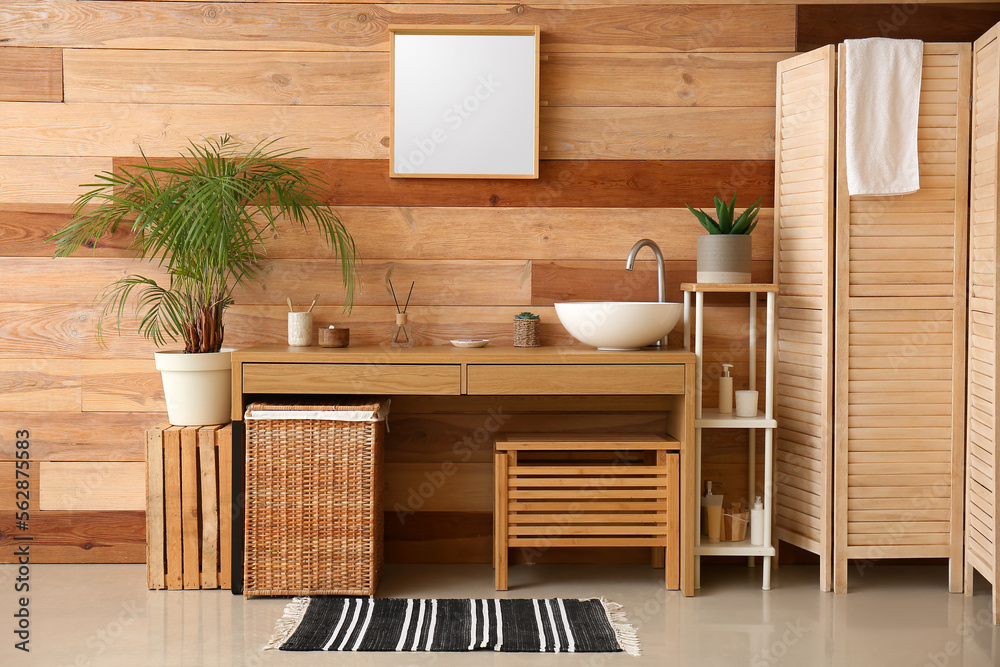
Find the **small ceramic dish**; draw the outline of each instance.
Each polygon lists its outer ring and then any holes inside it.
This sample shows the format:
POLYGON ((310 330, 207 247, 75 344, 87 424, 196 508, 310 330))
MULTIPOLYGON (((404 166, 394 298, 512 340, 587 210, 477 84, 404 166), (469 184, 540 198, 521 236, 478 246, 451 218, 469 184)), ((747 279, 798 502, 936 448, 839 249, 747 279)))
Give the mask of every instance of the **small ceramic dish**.
POLYGON ((461 348, 477 348, 484 347, 489 343, 489 339, 455 339, 450 341, 453 346, 461 348))

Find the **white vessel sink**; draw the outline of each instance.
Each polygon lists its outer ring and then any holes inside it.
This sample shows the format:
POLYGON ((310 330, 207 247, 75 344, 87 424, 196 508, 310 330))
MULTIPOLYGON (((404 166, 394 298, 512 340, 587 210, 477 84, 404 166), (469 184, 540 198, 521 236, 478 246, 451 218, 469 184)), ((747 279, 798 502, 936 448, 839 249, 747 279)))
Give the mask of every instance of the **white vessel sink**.
POLYGON ((566 302, 554 304, 560 322, 576 340, 603 350, 634 350, 651 345, 668 334, 676 325, 682 314, 683 304, 674 302, 566 302))

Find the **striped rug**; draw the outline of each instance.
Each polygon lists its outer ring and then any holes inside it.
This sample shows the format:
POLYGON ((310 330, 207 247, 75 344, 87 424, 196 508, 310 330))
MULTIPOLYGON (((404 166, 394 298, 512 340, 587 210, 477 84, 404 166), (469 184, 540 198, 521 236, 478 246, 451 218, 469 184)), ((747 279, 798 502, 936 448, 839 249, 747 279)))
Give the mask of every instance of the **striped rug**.
POLYGON ((361 651, 390 652, 394 651, 449 652, 488 650, 507 652, 625 652, 639 656, 640 651, 635 629, 628 624, 620 605, 603 599, 375 599, 355 597, 304 597, 292 599, 278 623, 272 641, 264 648, 288 651, 361 651))

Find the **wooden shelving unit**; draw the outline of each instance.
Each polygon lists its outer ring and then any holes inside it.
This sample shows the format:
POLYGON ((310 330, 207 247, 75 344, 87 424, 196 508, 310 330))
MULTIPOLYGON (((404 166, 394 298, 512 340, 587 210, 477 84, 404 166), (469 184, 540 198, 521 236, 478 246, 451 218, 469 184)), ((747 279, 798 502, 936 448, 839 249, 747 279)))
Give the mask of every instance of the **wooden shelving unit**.
POLYGON ((756 429, 765 429, 763 502, 765 519, 763 545, 751 545, 749 538, 739 542, 702 543, 699 508, 695 520, 695 588, 700 587, 700 557, 704 555, 716 555, 764 557, 762 589, 770 590, 771 558, 776 555, 772 537, 772 521, 774 504, 774 434, 777 424, 774 414, 775 357, 776 343, 775 297, 778 287, 771 284, 722 284, 685 283, 680 286, 684 294, 684 341, 686 349, 691 349, 693 327, 693 344, 696 357, 695 426, 696 473, 698 494, 702 488, 702 437, 704 429, 747 429, 749 438, 748 487, 752 502, 756 485, 756 429), (748 389, 757 390, 757 294, 765 293, 767 298, 765 380, 762 395, 763 410, 759 410, 757 417, 740 418, 733 414, 720 414, 717 409, 703 408, 704 296, 713 293, 747 294, 749 298, 749 376, 748 389), (694 310, 692 318, 691 298, 694 294, 694 310))

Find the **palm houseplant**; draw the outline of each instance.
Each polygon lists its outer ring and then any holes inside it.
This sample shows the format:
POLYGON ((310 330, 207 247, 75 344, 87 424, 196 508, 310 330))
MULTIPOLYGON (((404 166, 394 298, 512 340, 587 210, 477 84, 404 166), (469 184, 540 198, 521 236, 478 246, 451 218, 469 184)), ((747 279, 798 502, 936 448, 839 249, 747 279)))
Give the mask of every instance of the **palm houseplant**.
POLYGON ((117 231, 122 224, 131 231, 130 247, 135 257, 157 266, 167 275, 160 279, 130 274, 111 283, 95 300, 102 305, 97 334, 103 344, 103 319, 115 315, 119 334, 128 305, 134 306, 139 334, 160 348, 170 341, 182 341, 184 350, 155 352, 156 366, 162 372, 169 422, 179 425, 203 425, 228 422, 230 409, 230 351, 223 349, 225 312, 234 302, 234 289, 263 281, 264 238, 281 220, 317 229, 340 264, 346 294, 345 310, 353 304, 357 255, 353 238, 319 192, 319 173, 305 166, 292 150, 275 147, 276 140, 265 140, 246 150, 228 135, 191 143, 179 160, 152 164, 143 153, 143 162, 96 175, 97 182, 81 186, 89 189, 77 198, 68 224, 48 239, 56 244, 55 256, 67 256, 117 231))
POLYGON ((760 199, 742 212, 739 216, 735 216, 736 193, 728 203, 718 197, 714 198, 716 213, 715 219, 702 210, 687 206, 701 224, 710 233, 698 237, 697 248, 697 283, 750 283, 752 266, 752 242, 750 234, 757 225, 757 219, 760 209, 760 199))

